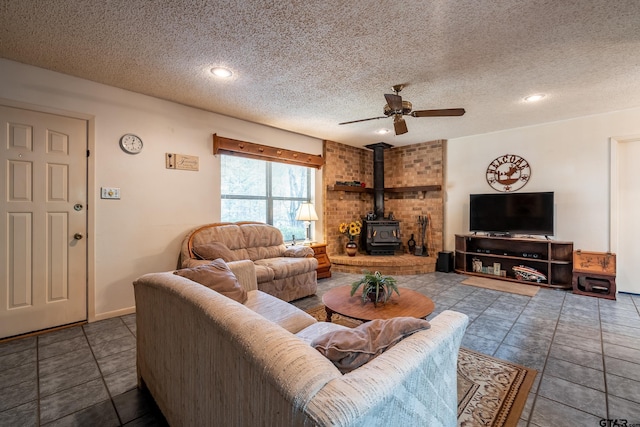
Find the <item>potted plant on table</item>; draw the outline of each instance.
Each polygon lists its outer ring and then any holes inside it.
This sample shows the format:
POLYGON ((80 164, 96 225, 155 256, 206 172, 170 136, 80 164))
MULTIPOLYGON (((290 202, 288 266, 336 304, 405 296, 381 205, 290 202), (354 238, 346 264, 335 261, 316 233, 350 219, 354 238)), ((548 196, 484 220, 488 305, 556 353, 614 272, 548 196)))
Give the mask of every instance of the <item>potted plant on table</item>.
POLYGON ((377 303, 381 302, 383 303, 389 301, 394 290, 399 296, 400 294, 396 283, 396 279, 390 276, 384 276, 378 271, 372 272, 365 271, 364 277, 359 280, 352 283, 351 296, 353 296, 359 287, 362 286, 362 301, 366 303, 367 299, 373 302, 375 307, 377 307, 377 303))

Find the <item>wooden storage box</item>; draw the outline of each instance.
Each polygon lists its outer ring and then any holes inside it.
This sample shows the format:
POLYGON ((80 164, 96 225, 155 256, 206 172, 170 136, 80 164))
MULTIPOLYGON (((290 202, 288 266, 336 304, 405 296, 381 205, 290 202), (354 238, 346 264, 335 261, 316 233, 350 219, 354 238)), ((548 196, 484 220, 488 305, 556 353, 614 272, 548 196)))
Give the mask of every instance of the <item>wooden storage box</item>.
POLYGON ((573 252, 573 278, 572 283, 573 289, 573 293, 578 294, 616 300, 616 286, 615 282, 616 272, 616 255, 611 253, 595 252, 590 252, 578 250, 573 252))
POLYGON ((595 273, 593 274, 609 275, 616 276, 616 255, 612 253, 594 252, 589 252, 578 250, 573 252, 573 266, 574 272, 595 273))

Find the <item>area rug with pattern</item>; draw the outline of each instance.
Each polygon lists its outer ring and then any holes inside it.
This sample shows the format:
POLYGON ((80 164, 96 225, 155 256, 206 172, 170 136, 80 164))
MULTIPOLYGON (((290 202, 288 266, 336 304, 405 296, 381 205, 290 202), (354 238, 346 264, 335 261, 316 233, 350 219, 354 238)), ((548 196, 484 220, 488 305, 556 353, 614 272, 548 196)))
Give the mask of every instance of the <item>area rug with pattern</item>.
MULTIPOLYGON (((458 356, 458 373, 457 382, 458 404, 458 425, 462 427, 490 426, 495 427, 516 427, 537 372, 529 368, 467 349, 461 347, 458 356)), ((332 322, 349 327, 355 327, 363 322, 333 313, 332 322)), ((311 316, 320 321, 324 321, 326 317, 324 305, 307 310, 311 316)))

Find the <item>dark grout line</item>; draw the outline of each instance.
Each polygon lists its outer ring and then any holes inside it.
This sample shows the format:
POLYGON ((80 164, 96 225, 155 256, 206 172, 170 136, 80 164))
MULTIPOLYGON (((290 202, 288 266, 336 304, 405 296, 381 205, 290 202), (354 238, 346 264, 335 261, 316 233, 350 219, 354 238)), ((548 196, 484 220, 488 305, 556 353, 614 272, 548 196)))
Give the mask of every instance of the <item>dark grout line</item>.
MULTIPOLYGON (((124 424, 118 411, 113 397, 106 383, 105 376, 101 369, 93 349, 93 347, 90 342, 83 326, 81 326, 82 330, 82 335, 87 343, 93 359, 92 361, 95 363, 100 375, 99 379, 101 380, 107 392, 108 398, 118 419, 119 425, 123 426, 124 424)), ((37 379, 38 383, 38 396, 37 400, 38 414, 38 427, 41 423, 40 404, 39 369, 39 353, 38 355, 39 348, 37 348, 36 359, 37 357, 38 371, 37 379)), ((81 412, 99 404, 103 402, 99 402, 92 405, 78 410, 51 421, 54 422, 62 418, 72 415, 72 414, 81 412)), ((56 391, 56 393, 75 387, 82 384, 77 384, 79 385, 72 386, 66 389, 56 391)), ((127 326, 127 330, 133 335, 133 334, 127 326)), ((95 378, 88 381, 93 381, 99 378, 95 378)), ((122 323, 126 324, 120 317, 122 323)))
MULTIPOLYGON (((106 390, 108 397, 109 395, 109 400, 113 408, 119 423, 122 427, 123 422, 115 404, 113 397, 106 382, 105 377, 103 373, 97 358, 94 352, 93 347, 90 342, 86 334, 84 327, 82 331, 88 344, 93 358, 98 370, 100 374, 100 378, 106 390)), ((128 331, 128 327, 121 317, 119 317, 120 321, 126 326, 128 331)))
MULTIPOLYGON (((560 306, 558 315, 551 338, 548 350, 547 350, 542 370, 540 371, 539 375, 538 385, 535 391, 529 414, 527 418, 527 427, 531 423, 531 419, 534 412, 539 395, 539 391, 542 384, 542 379, 544 375, 548 362, 550 356, 551 348, 552 347, 560 320, 565 301, 566 301, 566 294, 564 294, 562 299, 562 303, 560 306)), ((564 404, 559 402, 557 403, 564 404)))
POLYGON ((36 347, 36 391, 37 389, 36 397, 37 401, 36 402, 36 406, 37 410, 36 411, 37 419, 36 422, 39 427, 41 423, 41 403, 40 380, 40 371, 39 367, 40 363, 39 350, 39 336, 36 336, 36 343, 35 341, 36 347))
POLYGON ((600 336, 600 342, 602 358, 604 384, 605 402, 606 419, 610 419, 609 412, 609 396, 607 378, 606 359, 605 354, 604 343, 604 339, 602 329, 602 314, 600 310, 600 301, 598 300, 597 302, 598 320, 600 336))

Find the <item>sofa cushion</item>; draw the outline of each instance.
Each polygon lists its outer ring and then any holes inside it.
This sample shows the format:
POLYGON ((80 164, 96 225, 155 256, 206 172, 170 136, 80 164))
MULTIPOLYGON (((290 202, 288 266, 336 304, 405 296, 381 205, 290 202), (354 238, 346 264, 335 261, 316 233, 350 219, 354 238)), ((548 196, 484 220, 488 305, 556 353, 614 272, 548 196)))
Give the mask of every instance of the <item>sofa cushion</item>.
POLYGON ((349 372, 361 366, 382 353, 406 337, 421 330, 427 329, 431 326, 428 321, 411 317, 400 317, 385 320, 377 319, 360 325, 356 328, 329 332, 318 337, 310 344, 331 361, 343 373, 349 372))
POLYGON ((205 244, 199 245, 192 248, 192 251, 197 258, 203 260, 215 260, 220 258, 227 262, 234 261, 234 256, 230 249, 222 242, 210 242, 205 244))
POLYGON ((284 244, 276 246, 253 247, 247 248, 247 253, 250 260, 254 261, 271 258, 279 257, 283 256, 286 248, 284 244))
POLYGON ((288 246, 282 256, 289 257, 299 258, 310 257, 314 257, 314 250, 309 246, 288 246))
POLYGON ((191 242, 192 248, 212 242, 220 242, 227 246, 233 255, 233 259, 229 261, 236 261, 249 258, 247 253, 245 240, 243 235, 239 226, 234 224, 202 227, 193 233, 191 242))
POLYGON ((279 257, 283 255, 286 250, 282 234, 278 228, 267 224, 243 224, 240 227, 247 252, 248 258, 254 261, 259 259, 279 257))
POLYGON ((296 333, 312 324, 317 323, 313 317, 289 303, 259 290, 248 291, 248 298, 244 305, 248 308, 272 322, 277 324, 291 333, 296 333))
POLYGON ((302 258, 280 257, 278 258, 271 258, 255 260, 254 262, 256 266, 263 266, 267 267, 273 271, 274 279, 279 279, 298 275, 317 270, 317 260, 314 258, 302 258))
POLYGON ((350 328, 336 323, 321 321, 315 322, 317 323, 312 324, 296 333, 295 335, 306 343, 310 345, 313 340, 327 333, 342 330, 349 330, 350 328))
POLYGON ((317 290, 317 285, 316 270, 308 273, 298 275, 280 279, 275 279, 271 281, 267 282, 258 283, 258 289, 269 294, 277 297, 285 301, 292 301, 307 296, 315 294, 317 290))
POLYGON ((259 284, 267 282, 270 282, 274 280, 274 272, 269 266, 265 265, 257 264, 254 262, 255 269, 257 282, 259 284))
POLYGON ((207 264, 175 271, 174 274, 181 276, 203 285, 221 294, 241 303, 247 301, 247 291, 242 287, 233 273, 222 259, 216 259, 207 264))

